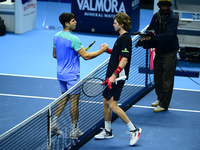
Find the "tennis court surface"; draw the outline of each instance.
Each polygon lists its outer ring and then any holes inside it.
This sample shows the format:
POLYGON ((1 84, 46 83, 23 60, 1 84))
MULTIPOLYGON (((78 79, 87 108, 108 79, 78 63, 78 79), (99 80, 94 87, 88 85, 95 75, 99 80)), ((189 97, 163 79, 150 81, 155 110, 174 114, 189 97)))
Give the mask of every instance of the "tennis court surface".
MULTIPOLYGON (((143 129, 142 133, 138 142, 134 147, 129 147, 129 135, 125 133, 128 130, 125 124, 119 119, 114 116, 112 125, 113 131, 115 137, 110 140, 94 140, 93 136, 100 131, 99 128, 103 126, 103 115, 102 96, 91 98, 87 97, 83 94, 81 94, 79 107, 80 113, 79 127, 85 134, 77 140, 70 140, 69 135, 71 129, 70 108, 68 103, 63 112, 59 121, 59 128, 63 131, 63 135, 51 137, 48 131, 49 120, 54 114, 56 105, 60 98, 60 88, 58 82, 55 78, 45 78, 55 76, 56 64, 51 55, 52 45, 52 37, 58 31, 45 30, 41 27, 45 10, 43 9, 46 5, 42 2, 38 2, 38 28, 30 32, 18 36, 10 33, 1 39, 1 48, 9 51, 1 51, 2 56, 1 63, 7 65, 1 65, 1 72, 9 74, 0 74, 0 150, 6 150, 49 149, 49 148, 57 150, 64 149, 77 149, 78 146, 80 150, 109 149, 126 149, 151 150, 162 149, 167 150, 171 149, 180 150, 198 150, 200 146, 200 140, 199 136, 200 130, 199 122, 200 116, 199 99, 200 95, 200 91, 199 85, 197 85, 188 78, 182 77, 175 77, 175 87, 178 87, 174 91, 169 111, 159 113, 153 113, 153 108, 149 105, 155 101, 156 96, 153 89, 153 74, 139 73, 139 67, 147 68, 149 65, 149 52, 143 49, 138 48, 133 50, 133 54, 130 77, 125 86, 121 98, 119 102, 121 107, 126 110, 127 114, 135 125, 143 129), (13 39, 12 44, 8 45, 6 41, 13 39), (21 76, 20 74, 27 74, 30 76, 21 76), (27 58, 27 54, 33 56, 27 58), (14 63, 9 63, 12 59, 14 63), (37 76, 45 76, 43 77, 35 77, 37 76), (45 41, 40 39, 47 39, 45 41)), ((98 49, 97 45, 101 44, 106 41, 111 47, 116 39, 116 36, 104 35, 97 35, 74 33, 75 35, 79 36, 86 46, 92 41, 98 39, 92 48, 98 49)), ((152 10, 141 10, 141 23, 140 28, 144 28, 150 21, 152 14, 152 10)), ((104 78, 105 73, 106 61, 104 67, 90 74, 86 78, 98 76, 104 78)), ((95 62, 103 63, 108 58, 100 57, 91 61, 86 65, 89 70, 95 66, 95 62)), ((200 64, 191 64, 183 66, 188 63, 182 62, 183 68, 196 71, 200 71, 200 64)), ((82 71, 83 78, 89 74, 82 71)), ((70 6, 61 5, 70 11, 70 6)), ((81 86, 84 80, 77 86, 81 86)), ((199 78, 195 81, 200 82, 199 78)))

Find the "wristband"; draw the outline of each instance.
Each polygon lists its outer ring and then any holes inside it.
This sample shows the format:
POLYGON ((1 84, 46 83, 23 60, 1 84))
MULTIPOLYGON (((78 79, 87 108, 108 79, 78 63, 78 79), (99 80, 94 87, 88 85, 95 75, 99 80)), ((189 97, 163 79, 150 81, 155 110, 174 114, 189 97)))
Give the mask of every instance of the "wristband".
POLYGON ((111 54, 112 53, 112 49, 108 48, 108 49, 107 53, 111 54))
POLYGON ((118 76, 119 74, 123 69, 123 67, 122 69, 119 65, 115 71, 115 72, 118 76))

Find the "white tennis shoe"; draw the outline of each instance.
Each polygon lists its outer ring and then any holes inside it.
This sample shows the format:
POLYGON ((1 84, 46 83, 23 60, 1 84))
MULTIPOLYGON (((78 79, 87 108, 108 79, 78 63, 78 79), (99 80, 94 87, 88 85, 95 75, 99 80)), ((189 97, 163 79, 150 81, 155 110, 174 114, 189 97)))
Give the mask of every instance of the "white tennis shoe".
POLYGON ((156 100, 156 101, 151 104, 151 105, 156 107, 157 106, 159 105, 159 100, 156 100))
POLYGON ((154 109, 154 112, 161 112, 169 110, 167 109, 169 108, 164 108, 159 105, 154 109))
POLYGON ((59 130, 58 123, 53 123, 51 127, 51 133, 58 134, 56 135, 61 135, 62 133, 63 132, 59 130))
POLYGON ((136 126, 136 129, 132 131, 128 132, 130 133, 130 146, 133 146, 138 140, 142 131, 142 129, 141 128, 137 128, 136 126))
POLYGON ((81 132, 81 130, 79 129, 75 129, 71 131, 70 134, 70 139, 77 139, 85 133, 81 132))
POLYGON ((109 133, 106 129, 102 128, 104 130, 102 132, 94 136, 95 139, 109 139, 114 137, 112 133, 112 129, 109 133))

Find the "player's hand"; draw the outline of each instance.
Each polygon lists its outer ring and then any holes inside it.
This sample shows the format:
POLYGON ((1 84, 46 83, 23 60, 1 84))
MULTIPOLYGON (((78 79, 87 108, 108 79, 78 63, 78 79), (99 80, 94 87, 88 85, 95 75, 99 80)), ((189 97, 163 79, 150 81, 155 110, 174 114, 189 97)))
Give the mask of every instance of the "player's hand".
POLYGON ((104 51, 105 53, 107 51, 108 47, 109 46, 105 43, 101 45, 100 46, 100 50, 104 51))
POLYGON ((117 76, 113 75, 109 78, 109 82, 111 86, 114 82, 115 84, 116 77, 117 76))
POLYGON ((147 41, 151 39, 150 36, 144 36, 146 37, 143 37, 139 40, 142 41, 147 41))
POLYGON ((101 85, 107 84, 110 90, 111 88, 112 90, 112 87, 109 81, 109 78, 107 78, 105 82, 104 80, 103 84, 102 82, 101 85))

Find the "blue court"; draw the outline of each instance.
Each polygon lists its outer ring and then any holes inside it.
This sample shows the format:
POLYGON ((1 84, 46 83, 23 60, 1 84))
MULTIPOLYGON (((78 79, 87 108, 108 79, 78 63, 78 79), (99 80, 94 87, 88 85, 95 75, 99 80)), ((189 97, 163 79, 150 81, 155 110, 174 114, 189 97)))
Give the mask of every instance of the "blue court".
MULTIPOLYGON (((59 84, 56 78, 56 61, 52 56, 52 39, 57 30, 47 30, 43 29, 42 24, 44 18, 46 3, 44 2, 38 2, 37 23, 37 28, 21 35, 10 33, 0 38, 1 49, 0 54, 1 57, 0 62, 0 135, 7 131, 45 107, 61 95, 59 84)), ((126 132, 128 128, 120 118, 116 119, 112 124, 114 138, 110 140, 96 140, 92 139, 81 147, 80 150, 109 149, 136 149, 141 150, 152 149, 156 150, 160 149, 169 150, 198 150, 200 147, 200 127, 199 123, 200 115, 200 84, 200 78, 192 78, 194 81, 187 77, 180 77, 176 76, 175 79, 174 91, 172 96, 172 100, 168 111, 160 113, 154 113, 150 104, 156 100, 156 95, 154 90, 150 92, 128 110, 126 112, 129 117, 134 124, 143 129, 142 133, 138 142, 134 147, 129 147, 129 136, 126 132)), ((105 42, 111 47, 118 36, 113 35, 93 34, 82 33, 74 32, 81 40, 84 46, 87 47, 95 38, 96 42, 90 50, 91 51, 99 50, 99 46, 105 42)), ((110 55, 104 54, 96 58, 85 62, 81 57, 81 77, 82 79, 108 58, 110 55)), ((140 30, 142 30, 150 21, 153 12, 153 10, 141 10, 140 23, 140 30)), ((181 67, 185 70, 200 71, 200 64, 187 62, 178 62, 181 67)), ((60 10, 71 11, 70 4, 63 4, 60 10)), ((99 107, 103 107, 101 104, 99 107)))

